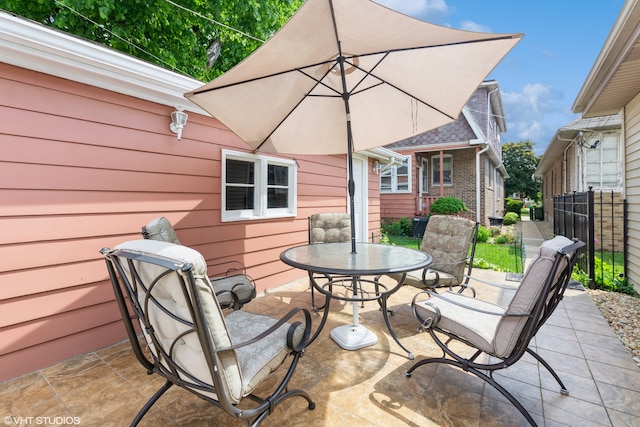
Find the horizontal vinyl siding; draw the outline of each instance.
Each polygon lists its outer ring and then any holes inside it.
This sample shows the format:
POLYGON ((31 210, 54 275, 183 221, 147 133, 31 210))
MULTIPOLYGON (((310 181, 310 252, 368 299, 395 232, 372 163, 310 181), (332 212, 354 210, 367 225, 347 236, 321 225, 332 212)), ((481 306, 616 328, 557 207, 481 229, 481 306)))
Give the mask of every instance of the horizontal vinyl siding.
POLYGON ((624 118, 625 150, 625 180, 626 186, 625 191, 625 195, 628 205, 628 237, 627 241, 628 245, 628 258, 626 267, 629 280, 634 284, 636 291, 640 292, 640 95, 634 98, 625 108, 624 118))
POLYGON ((415 195, 411 193, 383 194, 381 196, 381 218, 390 221, 394 221, 404 217, 405 218, 409 218, 415 216, 415 195))
MULTIPOLYGON (((141 227, 156 216, 165 215, 174 225, 181 242, 201 252, 209 263, 234 260, 244 263, 261 291, 305 276, 304 272, 285 266, 278 258, 283 248, 307 242, 307 216, 318 211, 346 212, 345 156, 298 156, 298 210, 296 218, 221 223, 221 148, 248 151, 246 145, 214 119, 190 113, 181 142, 168 130, 172 108, 0 63, 0 182, 0 377, 0 381, 118 341, 125 338, 104 263, 98 251, 103 247, 112 247, 126 240, 139 239, 141 227)), ((370 216, 370 227, 380 227, 370 216)))

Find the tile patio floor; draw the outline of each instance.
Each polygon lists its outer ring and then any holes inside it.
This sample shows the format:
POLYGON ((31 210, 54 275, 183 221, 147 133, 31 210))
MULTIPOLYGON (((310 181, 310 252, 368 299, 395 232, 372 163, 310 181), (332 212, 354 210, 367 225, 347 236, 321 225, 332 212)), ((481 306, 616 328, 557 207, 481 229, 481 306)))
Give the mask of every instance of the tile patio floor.
MULTIPOLYGON (((354 351, 342 350, 329 337, 332 327, 352 322, 351 307, 333 300, 326 328, 302 358, 290 386, 307 390, 318 405, 310 412, 302 398, 293 398, 280 405, 262 425, 267 426, 510 426, 528 425, 522 415, 497 392, 476 378, 452 367, 429 365, 419 368, 409 379, 403 374, 413 363, 390 337, 376 303, 370 301, 361 311, 361 323, 378 334, 377 345, 354 351)), ((563 301, 535 339, 536 350, 555 368, 569 389, 570 396, 560 396, 559 388, 551 376, 528 355, 499 376, 503 385, 519 399, 541 426, 640 426, 640 370, 598 311, 587 292, 569 289, 563 301)), ((0 384, 0 413, 7 424, 18 425, 12 421, 23 416, 24 425, 36 424, 35 418, 28 422, 27 417, 77 417, 56 419, 62 424, 74 420, 85 426, 124 426, 129 424, 139 409, 163 382, 159 377, 147 375, 134 359, 127 341, 68 360, 50 367, 0 384), (15 417, 8 424, 5 416, 15 417)), ((141 422, 140 426, 221 426, 244 425, 189 393, 174 387, 161 398, 141 422)), ((390 319, 402 342, 416 354, 416 360, 425 355, 440 355, 428 335, 416 332, 416 324, 407 305, 416 290, 405 286, 388 303, 396 312, 390 319)), ((277 316, 286 313, 293 306, 309 307, 310 295, 307 279, 270 291, 245 307, 249 310, 277 316)), ((486 277, 504 282, 504 273, 476 271, 486 277)), ((321 316, 312 314, 316 325, 321 316)))

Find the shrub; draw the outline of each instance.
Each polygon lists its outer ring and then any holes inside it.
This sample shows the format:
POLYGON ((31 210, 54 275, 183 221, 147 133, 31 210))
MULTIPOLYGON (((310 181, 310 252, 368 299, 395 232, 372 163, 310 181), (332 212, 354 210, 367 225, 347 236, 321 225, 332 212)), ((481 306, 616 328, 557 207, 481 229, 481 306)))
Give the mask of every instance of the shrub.
POLYGON ((489 238, 491 233, 490 230, 483 226, 480 226, 478 232, 477 238, 477 242, 483 243, 487 242, 489 238))
POLYGON ((506 244, 507 242, 507 238, 504 236, 499 236, 495 238, 494 241, 495 244, 506 244))
POLYGON ((507 201, 505 208, 507 213, 511 212, 516 213, 519 217, 521 212, 523 208, 523 202, 519 200, 515 200, 511 199, 507 201))
POLYGON ((399 236, 411 236, 411 221, 407 218, 400 218, 399 220, 389 223, 381 224, 381 230, 382 234, 388 235, 399 236))
POLYGON ((509 212, 504 216, 503 221, 503 225, 512 225, 516 223, 518 221, 519 217, 517 213, 513 212, 509 212))
POLYGON ((453 197, 441 197, 436 200, 430 207, 430 212, 433 214, 453 214, 464 211, 467 211, 468 209, 460 199, 453 197))

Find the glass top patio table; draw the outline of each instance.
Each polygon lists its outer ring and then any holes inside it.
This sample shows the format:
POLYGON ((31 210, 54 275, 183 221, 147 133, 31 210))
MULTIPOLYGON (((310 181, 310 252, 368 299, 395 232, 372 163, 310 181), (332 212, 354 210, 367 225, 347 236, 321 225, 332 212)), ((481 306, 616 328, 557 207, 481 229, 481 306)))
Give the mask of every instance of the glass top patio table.
POLYGON ((387 299, 402 286, 407 272, 428 267, 432 262, 432 258, 429 254, 412 249, 397 246, 368 243, 356 243, 356 253, 351 252, 351 242, 344 243, 320 243, 303 245, 290 248, 281 253, 280 259, 288 265, 308 271, 312 286, 324 295, 326 300, 323 317, 317 330, 308 342, 310 344, 315 340, 326 322, 331 298, 353 302, 353 324, 338 327, 331 331, 332 338, 343 348, 353 350, 376 344, 377 336, 358 323, 358 302, 377 300, 381 307, 385 323, 392 337, 402 349, 408 353, 408 358, 413 359, 413 353, 402 344, 391 326, 388 316, 387 299), (404 273, 395 286, 390 286, 380 283, 379 276, 391 273, 404 273), (323 274, 326 279, 324 283, 318 283, 313 273, 323 274), (346 289, 347 296, 340 294, 333 288, 346 289))
POLYGON ((412 249, 398 246, 369 243, 356 243, 356 253, 351 253, 351 245, 348 241, 344 243, 320 243, 297 246, 283 251, 280 256, 281 260, 291 266, 305 270, 319 273, 353 275, 376 275, 392 273, 401 273, 426 267, 432 263, 432 257, 426 253, 412 249))

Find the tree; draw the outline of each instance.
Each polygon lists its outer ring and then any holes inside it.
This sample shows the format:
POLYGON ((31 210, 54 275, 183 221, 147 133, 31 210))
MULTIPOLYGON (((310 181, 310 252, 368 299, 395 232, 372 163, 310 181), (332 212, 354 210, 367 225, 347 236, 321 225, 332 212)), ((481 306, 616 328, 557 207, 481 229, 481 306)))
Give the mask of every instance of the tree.
POLYGON ((100 43, 130 55, 203 81, 209 81, 235 65, 247 56, 280 28, 300 6, 304 0, 72 0, 0 0, 0 8, 51 27, 100 43), (207 51, 217 38, 221 43, 221 54, 211 69, 207 67, 207 51))
POLYGON ((518 193, 524 197, 530 198, 535 200, 540 189, 541 183, 539 179, 534 179, 533 175, 540 159, 534 152, 533 144, 530 140, 507 143, 502 145, 502 160, 509 177, 505 181, 505 191, 507 195, 518 193))

